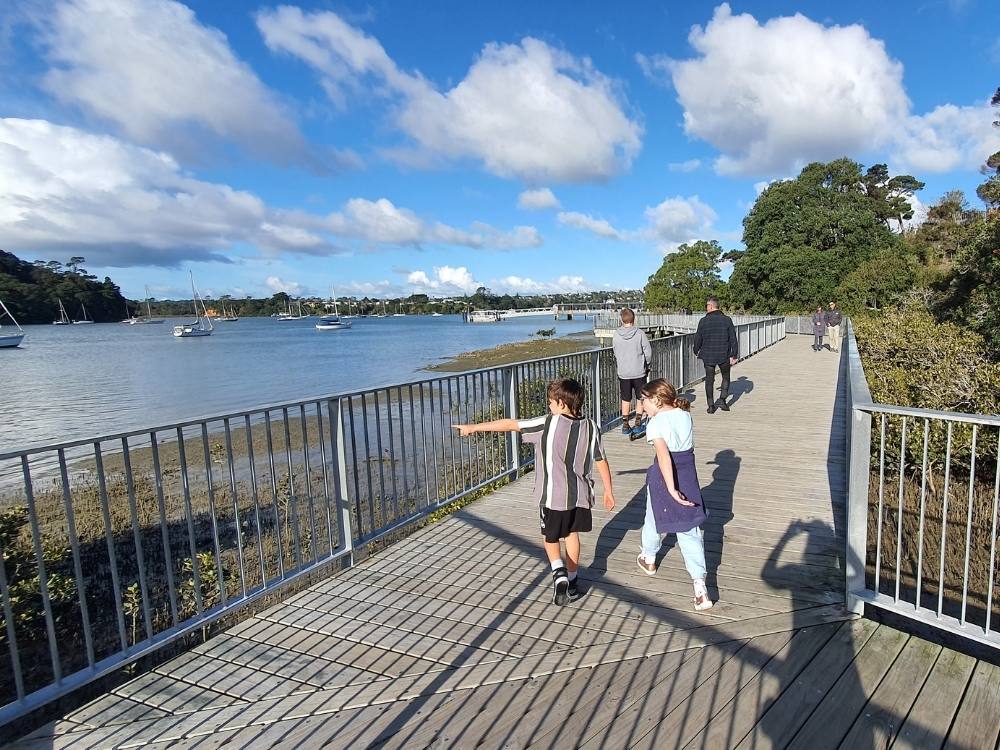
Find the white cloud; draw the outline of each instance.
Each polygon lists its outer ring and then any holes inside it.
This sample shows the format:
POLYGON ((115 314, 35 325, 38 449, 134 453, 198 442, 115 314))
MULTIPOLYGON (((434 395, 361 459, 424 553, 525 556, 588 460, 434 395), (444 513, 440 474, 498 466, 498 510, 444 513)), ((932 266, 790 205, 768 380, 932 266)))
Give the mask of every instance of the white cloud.
POLYGON ((93 263, 106 266, 158 265, 172 267, 187 259, 229 261, 223 253, 232 252, 237 245, 251 245, 266 253, 332 254, 352 251, 341 238, 378 246, 435 243, 501 250, 539 245, 542 240, 535 227, 517 227, 507 232, 476 222, 468 232, 422 218, 385 200, 350 199, 341 211, 325 216, 298 210, 280 210, 267 206, 256 194, 189 177, 169 154, 135 146, 109 136, 99 136, 40 120, 0 119, 0 247, 16 251, 83 254, 93 263))
POLYGON ((329 229, 336 234, 361 240, 370 243, 411 246, 433 243, 479 248, 504 250, 539 246, 543 240, 535 227, 519 226, 508 232, 501 231, 487 224, 477 222, 472 225, 472 231, 461 230, 442 223, 424 221, 411 211, 395 206, 389 199, 381 198, 375 201, 359 198, 348 200, 341 211, 331 214, 328 218, 329 229))
POLYGON ((693 27, 688 39, 698 56, 692 59, 668 62, 674 85, 683 108, 685 132, 713 144, 723 153, 716 162, 716 170, 726 174, 764 174, 790 170, 802 162, 860 153, 887 143, 908 113, 909 103, 902 84, 902 65, 888 56, 884 44, 859 25, 826 27, 799 14, 772 19, 762 24, 749 14, 733 15, 728 4, 721 4, 706 27, 693 27))
POLYGON ((608 239, 623 239, 623 233, 614 227, 607 221, 603 219, 598 219, 586 214, 575 212, 560 212, 557 216, 558 222, 564 225, 588 231, 608 239))
POLYGON ((526 190, 520 193, 518 200, 518 207, 527 210, 533 210, 554 209, 560 207, 560 202, 554 194, 549 188, 541 188, 532 190, 526 190))
POLYGON ((483 284, 475 279, 465 266, 453 267, 445 265, 440 267, 433 267, 432 276, 421 270, 410 272, 407 276, 407 283, 411 286, 413 293, 430 293, 450 295, 457 294, 470 294, 483 284))
POLYGON ((306 14, 297 8, 287 6, 258 13, 256 22, 269 48, 298 57, 320 73, 322 85, 333 101, 343 106, 352 91, 373 90, 395 103, 395 124, 412 142, 407 146, 389 149, 385 152, 413 167, 423 168, 441 160, 473 159, 495 174, 534 182, 603 180, 628 167, 640 148, 641 125, 629 118, 613 82, 595 69, 587 58, 577 58, 530 37, 517 44, 487 44, 460 83, 442 93, 421 75, 402 72, 377 41, 329 11, 306 14))
POLYGON ((929 172, 944 172, 956 169, 973 169, 979 167, 989 155, 1000 149, 1000 129, 991 126, 995 115, 989 105, 985 103, 978 106, 959 107, 949 104, 938 107, 926 115, 909 117, 897 137, 892 150, 894 163, 900 169, 918 174, 929 172))
POLYGON ((664 200, 654 207, 647 207, 644 213, 647 224, 646 233, 650 236, 665 250, 672 250, 684 242, 700 239, 710 239, 712 234, 719 234, 713 228, 714 222, 718 219, 716 212, 696 196, 686 198, 679 196, 664 200))
MULTIPOLYGON (((906 198, 913 211, 913 215, 911 219, 907 220, 903 219, 903 227, 904 231, 915 229, 925 222, 928 216, 929 211, 929 207, 922 202, 916 195, 912 195, 906 198)), ((898 226, 891 223, 890 228, 894 231, 898 231, 898 226)))
POLYGON ((327 254, 340 249, 315 231, 316 217, 271 209, 258 196, 223 185, 189 178, 169 155, 125 143, 110 136, 99 136, 40 120, 0 119, 0 246, 15 250, 80 253, 98 265, 175 265, 186 259, 228 260, 219 253, 238 243, 249 243, 270 251, 295 251, 327 254))
POLYGON ((700 167, 701 163, 700 159, 691 159, 683 162, 668 164, 668 170, 672 172, 690 173, 696 170, 700 167))
POLYGON ((511 275, 492 280, 489 286, 495 292, 503 294, 548 294, 565 293, 586 291, 595 287, 587 284, 583 276, 563 275, 554 280, 546 282, 535 280, 529 277, 522 277, 514 275, 511 275))
POLYGON ((189 7, 172 0, 60 0, 43 22, 43 36, 52 68, 44 75, 44 86, 60 100, 79 107, 87 113, 117 126, 129 139, 184 155, 204 146, 205 135, 237 143, 251 153, 282 163, 296 162, 329 167, 357 166, 358 157, 348 152, 323 155, 310 148, 276 94, 263 84, 248 65, 237 58, 221 31, 201 24, 189 7))
POLYGON ((293 296, 300 295, 303 290, 302 286, 299 282, 291 281, 286 281, 277 276, 268 276, 265 281, 267 287, 275 293, 283 292, 293 296))

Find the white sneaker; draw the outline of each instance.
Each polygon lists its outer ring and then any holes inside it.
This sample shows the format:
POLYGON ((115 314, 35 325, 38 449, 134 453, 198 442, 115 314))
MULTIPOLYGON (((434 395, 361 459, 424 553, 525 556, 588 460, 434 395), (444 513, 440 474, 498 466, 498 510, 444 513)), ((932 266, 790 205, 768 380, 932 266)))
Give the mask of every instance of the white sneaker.
POLYGON ((707 588, 703 579, 698 579, 693 581, 695 600, 695 611, 703 611, 712 608, 713 604, 708 593, 707 588))

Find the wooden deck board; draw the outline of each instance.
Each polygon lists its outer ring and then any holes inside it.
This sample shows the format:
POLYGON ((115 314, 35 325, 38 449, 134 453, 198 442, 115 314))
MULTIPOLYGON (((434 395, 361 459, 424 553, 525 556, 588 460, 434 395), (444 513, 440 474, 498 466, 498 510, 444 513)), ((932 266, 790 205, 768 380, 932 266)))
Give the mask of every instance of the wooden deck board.
POLYGON ((548 567, 542 557, 530 474, 334 577, 316 584, 35 732, 16 745, 23 748, 175 747, 186 748, 659 747, 824 748, 895 740, 898 747, 995 747, 998 729, 983 718, 1000 714, 1000 669, 911 638, 884 625, 852 618, 843 611, 844 494, 842 409, 834 404, 837 360, 812 354, 806 338, 792 338, 738 365, 735 376, 753 384, 728 413, 704 414, 702 388, 692 389, 699 473, 710 518, 705 527, 709 583, 721 601, 708 613, 693 612, 689 577, 669 537, 657 576, 644 576, 635 565, 651 449, 611 431, 604 438, 619 504, 615 512, 594 509, 594 531, 584 538, 580 581, 586 595, 569 607, 552 606, 548 567))

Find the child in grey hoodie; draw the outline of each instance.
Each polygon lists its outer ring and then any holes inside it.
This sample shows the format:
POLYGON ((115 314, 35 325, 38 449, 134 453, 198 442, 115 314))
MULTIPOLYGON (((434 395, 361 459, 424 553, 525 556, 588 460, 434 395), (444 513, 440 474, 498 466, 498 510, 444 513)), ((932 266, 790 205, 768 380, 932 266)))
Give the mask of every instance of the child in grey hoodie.
POLYGON ((647 376, 650 370, 652 355, 650 343, 644 331, 634 326, 635 314, 630 308, 624 308, 620 314, 623 325, 615 331, 612 344, 615 357, 620 387, 622 414, 622 432, 634 437, 641 436, 644 428, 643 421, 643 409, 640 392, 646 382, 647 376), (632 398, 636 398, 636 422, 634 428, 630 424, 632 398))

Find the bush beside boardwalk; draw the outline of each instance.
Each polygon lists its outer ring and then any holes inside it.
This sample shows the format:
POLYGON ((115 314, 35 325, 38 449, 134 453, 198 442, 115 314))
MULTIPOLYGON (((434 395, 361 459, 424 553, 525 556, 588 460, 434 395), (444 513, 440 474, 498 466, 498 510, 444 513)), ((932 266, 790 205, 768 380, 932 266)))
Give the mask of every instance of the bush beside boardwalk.
MULTIPOLYGON (((328 556, 339 535, 337 509, 322 501, 331 478, 324 474, 321 427, 317 417, 289 417, 287 435, 280 414, 271 434, 274 468, 266 460, 267 435, 262 423, 230 429, 232 459, 223 434, 210 432, 206 445, 201 434, 185 433, 183 448, 189 466, 186 479, 179 468, 180 444, 175 439, 156 444, 161 473, 162 515, 150 443, 130 445, 127 475, 124 455, 103 444, 102 476, 92 458, 80 458, 69 464, 70 494, 96 660, 120 651, 115 584, 120 597, 127 646, 147 639, 135 536, 140 540, 153 635, 221 605, 223 597, 237 598, 279 575, 328 556), (108 501, 106 523, 101 498, 101 478, 108 501), (136 528, 132 524, 129 493, 135 501, 136 528), (116 559, 112 567, 108 549, 109 535, 116 559), (168 591, 174 587, 175 616, 168 591)), ((505 435, 483 434, 462 442, 450 433, 452 421, 489 420, 503 415, 500 393, 491 393, 477 412, 458 403, 431 417, 437 424, 421 426, 434 438, 425 445, 434 457, 411 455, 409 464, 386 448, 377 456, 372 422, 378 418, 384 436, 391 421, 401 428, 400 409, 408 416, 410 396, 401 389, 368 414, 370 451, 362 454, 356 467, 348 446, 348 486, 354 535, 368 536, 416 514, 426 506, 463 493, 508 470, 505 435)), ((19 656, 27 693, 53 681, 35 552, 23 494, 9 491, 0 497, 0 534, 19 656)), ((61 670, 65 676, 87 665, 80 606, 66 518, 62 480, 58 475, 33 485, 61 670)), ((505 476, 368 544, 363 552, 373 553, 509 481, 505 476)), ((544 414, 547 376, 522 381, 517 395, 520 415, 544 414)), ((191 636, 197 640, 252 614, 302 586, 290 586, 191 636)), ((352 423, 358 449, 365 443, 361 404, 353 403, 353 422, 344 416, 349 443, 352 423)), ((3 703, 15 698, 12 666, 8 656, 0 673, 3 703)), ((9 655, 5 622, 0 627, 0 648, 9 655)), ((524 447, 521 461, 530 460, 530 449, 524 447)), ((566 369, 557 375, 583 377, 566 369)), ((440 390, 438 405, 448 397, 440 390)))

